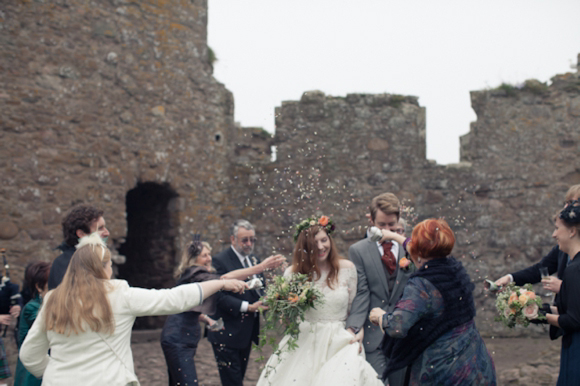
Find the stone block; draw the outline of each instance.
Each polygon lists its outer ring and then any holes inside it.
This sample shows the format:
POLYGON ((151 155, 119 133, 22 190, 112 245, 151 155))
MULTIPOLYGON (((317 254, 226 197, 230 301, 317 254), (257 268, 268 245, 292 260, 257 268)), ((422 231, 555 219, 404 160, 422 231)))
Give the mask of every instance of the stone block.
POLYGON ((371 138, 367 143, 367 149, 371 150, 372 151, 385 151, 389 150, 389 142, 386 140, 379 138, 371 138))
POLYGON ((54 236, 45 228, 35 228, 31 229, 28 229, 27 232, 32 240, 49 240, 53 238, 54 236))
POLYGON ((1 221, 0 224, 0 239, 5 240, 9 240, 14 238, 18 234, 19 230, 18 226, 14 223, 10 221, 1 221))
POLYGON ((157 106, 151 109, 152 116, 153 115, 157 117, 161 117, 165 116, 165 107, 163 106, 157 106))
POLYGON ((59 209, 57 208, 58 209, 53 209, 43 210, 42 213, 42 220, 44 225, 48 225, 60 223, 61 219, 63 216, 59 209))

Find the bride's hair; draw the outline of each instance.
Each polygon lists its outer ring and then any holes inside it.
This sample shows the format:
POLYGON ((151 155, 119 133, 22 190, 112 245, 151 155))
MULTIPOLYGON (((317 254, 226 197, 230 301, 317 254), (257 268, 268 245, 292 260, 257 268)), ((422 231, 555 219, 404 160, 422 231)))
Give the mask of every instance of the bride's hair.
MULTIPOLYGON (((292 272, 295 273, 307 274, 312 281, 322 276, 318 265, 318 255, 319 251, 314 237, 321 231, 326 232, 324 228, 318 225, 313 225, 301 231, 297 239, 293 253, 292 272)), ((339 260, 341 259, 336 250, 335 244, 331 236, 327 234, 331 245, 328 257, 330 268, 326 281, 328 286, 333 289, 332 284, 336 282, 339 269, 339 260)))

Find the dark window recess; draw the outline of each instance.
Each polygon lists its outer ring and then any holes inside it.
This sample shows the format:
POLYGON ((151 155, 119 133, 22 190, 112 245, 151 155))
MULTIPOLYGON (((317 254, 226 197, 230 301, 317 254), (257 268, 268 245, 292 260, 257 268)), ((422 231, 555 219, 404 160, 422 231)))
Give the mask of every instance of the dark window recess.
MULTIPOLYGON (((151 288, 166 288, 174 286, 175 281, 173 277, 176 261, 176 253, 175 240, 178 229, 178 215, 174 210, 173 200, 179 195, 167 184, 161 184, 150 182, 140 183, 126 194, 127 234, 126 241, 119 247, 119 253, 126 256, 127 260, 125 264, 118 266, 119 278, 126 280, 132 287, 151 288)), ((135 324, 135 329, 161 328, 166 317, 139 317, 135 324)))

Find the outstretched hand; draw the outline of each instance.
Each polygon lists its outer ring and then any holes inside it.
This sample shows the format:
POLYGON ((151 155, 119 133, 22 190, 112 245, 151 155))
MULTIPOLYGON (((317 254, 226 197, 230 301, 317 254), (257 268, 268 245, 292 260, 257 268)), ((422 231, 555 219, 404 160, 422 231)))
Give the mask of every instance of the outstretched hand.
POLYGON ((276 254, 278 255, 273 255, 263 260, 260 264, 261 268, 262 266, 262 271, 271 270, 277 268, 281 265, 285 263, 287 261, 285 257, 280 254, 276 254))
POLYGON ((511 282, 511 278, 510 275, 506 275, 496 280, 495 283, 498 286, 503 287, 507 285, 511 282))
POLYGON ((236 293, 243 293, 247 288, 248 290, 248 286, 246 282, 234 279, 229 279, 225 280, 222 280, 223 284, 222 290, 226 291, 230 291, 236 293))

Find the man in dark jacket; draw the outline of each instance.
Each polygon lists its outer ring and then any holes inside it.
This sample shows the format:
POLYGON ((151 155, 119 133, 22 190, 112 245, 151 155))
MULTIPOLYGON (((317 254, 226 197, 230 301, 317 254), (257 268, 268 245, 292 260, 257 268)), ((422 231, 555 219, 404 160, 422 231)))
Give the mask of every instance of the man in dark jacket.
POLYGON ((63 220, 62 225, 64 240, 62 244, 56 248, 63 252, 53 261, 48 280, 48 290, 56 288, 61 282, 65 274, 72 256, 76 250, 75 247, 81 237, 97 232, 106 242, 109 235, 103 215, 103 211, 92 206, 86 205, 80 205, 73 208, 63 220))
MULTIPOLYGON (((242 386, 251 349, 252 343, 258 344, 259 324, 259 309, 267 309, 260 300, 261 292, 254 290, 250 290, 240 294, 232 294, 220 293, 216 313, 212 318, 217 319, 222 318, 224 322, 224 331, 208 331, 208 340, 211 342, 218 366, 222 386, 242 386)), ((218 274, 222 275, 234 270, 251 267, 260 263, 252 253, 256 240, 254 226, 246 220, 237 220, 231 230, 231 246, 214 257, 212 263, 218 274)))

